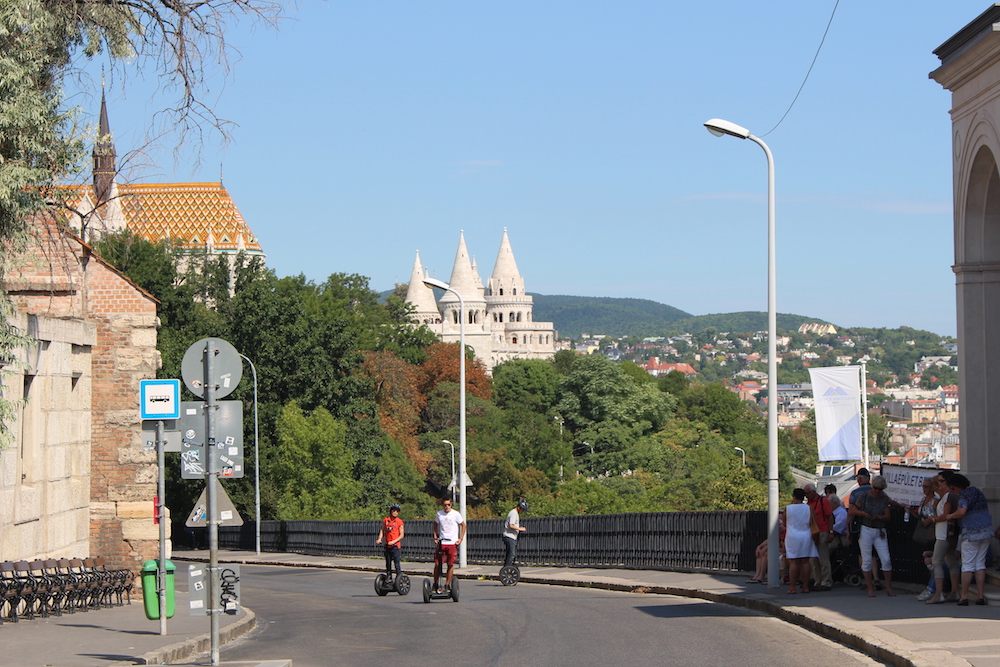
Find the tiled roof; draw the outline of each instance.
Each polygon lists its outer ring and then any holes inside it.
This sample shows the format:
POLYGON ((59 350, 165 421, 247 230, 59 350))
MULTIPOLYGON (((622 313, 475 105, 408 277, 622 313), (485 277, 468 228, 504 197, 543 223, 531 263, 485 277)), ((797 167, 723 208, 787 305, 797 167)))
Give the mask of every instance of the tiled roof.
POLYGON ((246 252, 257 253, 263 252, 257 238, 252 232, 230 196, 221 183, 169 183, 165 184, 118 184, 118 191, 120 204, 130 230, 152 242, 167 238, 183 239, 186 245, 204 247, 211 234, 214 250, 236 252, 241 234, 246 252))

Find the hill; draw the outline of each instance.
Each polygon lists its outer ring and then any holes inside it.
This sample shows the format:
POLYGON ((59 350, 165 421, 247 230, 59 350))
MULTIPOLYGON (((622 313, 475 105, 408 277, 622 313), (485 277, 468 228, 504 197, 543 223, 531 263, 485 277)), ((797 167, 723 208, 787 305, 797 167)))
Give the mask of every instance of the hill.
MULTIPOLYGON (((763 312, 744 312, 695 316, 670 306, 644 299, 531 294, 534 299, 534 321, 552 321, 561 338, 579 338, 582 333, 616 336, 657 336, 672 333, 696 333, 711 327, 721 332, 745 332, 767 330, 767 314, 763 312)), ((804 322, 825 322, 819 319, 790 314, 777 314, 778 329, 795 330, 804 322)))

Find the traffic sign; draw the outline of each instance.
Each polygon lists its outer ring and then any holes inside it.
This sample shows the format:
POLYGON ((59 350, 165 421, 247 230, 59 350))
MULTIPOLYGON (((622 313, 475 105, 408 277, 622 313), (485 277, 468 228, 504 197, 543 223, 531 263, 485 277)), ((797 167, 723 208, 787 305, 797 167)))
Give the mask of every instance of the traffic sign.
POLYGON ((175 379, 140 380, 140 411, 142 420, 170 420, 178 418, 180 406, 180 381, 175 379))
MULTIPOLYGON (((243 401, 221 401, 214 404, 214 445, 208 448, 216 457, 216 468, 222 478, 240 478, 244 477, 243 418, 243 401)), ((207 431, 205 420, 206 403, 199 401, 186 401, 181 404, 181 416, 177 423, 183 442, 181 451, 194 451, 197 445, 206 445, 207 431)), ((190 455, 190 460, 200 459, 202 469, 207 470, 208 463, 205 452, 190 455)), ((204 472, 198 474, 192 469, 189 476, 185 476, 184 458, 182 454, 182 478, 201 478, 205 476, 204 472)))
POLYGON ((242 377, 242 361, 238 352, 230 342, 217 338, 204 338, 191 345, 185 353, 182 362, 182 376, 186 386, 195 396, 204 397, 205 370, 204 369, 205 353, 210 343, 215 353, 212 363, 212 377, 208 380, 216 387, 214 395, 216 399, 224 398, 234 391, 242 377))
MULTIPOLYGON (((177 427, 178 421, 174 419, 172 420, 163 420, 164 427, 163 432, 163 438, 164 442, 163 447, 164 452, 181 452, 181 434, 177 427)), ((141 437, 142 447, 143 451, 156 451, 157 425, 160 420, 145 420, 142 422, 141 437)))
MULTIPOLYGON (((245 523, 221 484, 216 477, 214 482, 216 486, 216 500, 217 504, 216 511, 219 525, 241 526, 245 523)), ((204 527, 208 525, 207 508, 207 486, 203 490, 186 522, 186 527, 204 527)))
POLYGON ((208 584, 209 568, 207 564, 189 564, 188 582, 189 594, 189 615, 194 616, 210 614, 210 608, 216 612, 220 610, 228 614, 236 614, 240 606, 240 567, 236 564, 219 564, 214 577, 215 590, 217 598, 217 604, 211 606, 208 597, 208 584))

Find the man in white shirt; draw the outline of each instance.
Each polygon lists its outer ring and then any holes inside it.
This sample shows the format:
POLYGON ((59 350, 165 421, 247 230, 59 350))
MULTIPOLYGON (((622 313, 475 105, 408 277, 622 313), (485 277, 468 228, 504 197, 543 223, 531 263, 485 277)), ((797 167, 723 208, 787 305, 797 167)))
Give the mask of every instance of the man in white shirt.
POLYGON ((458 547, 464 539, 466 532, 466 527, 464 519, 460 513, 452 508, 452 502, 450 498, 443 498, 442 503, 443 509, 437 513, 433 526, 433 536, 436 544, 434 574, 434 589, 439 593, 450 591, 454 567, 457 556, 458 547), (444 590, 438 587, 443 564, 447 564, 447 571, 444 590))
POLYGON ((517 540, 519 532, 525 532, 526 528, 520 526, 519 517, 520 513, 528 511, 528 504, 526 500, 521 499, 516 507, 509 512, 505 520, 503 534, 502 533, 505 550, 505 554, 504 567, 509 566, 514 564, 517 547, 517 540))

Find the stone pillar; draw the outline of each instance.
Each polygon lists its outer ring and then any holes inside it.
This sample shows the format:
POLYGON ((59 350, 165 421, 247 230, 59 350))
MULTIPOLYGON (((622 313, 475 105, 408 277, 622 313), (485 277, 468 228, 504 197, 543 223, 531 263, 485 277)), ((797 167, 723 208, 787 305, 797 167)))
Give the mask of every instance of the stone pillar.
POLYGON ((994 24, 1000 23, 1000 6, 994 5, 934 51, 943 64, 929 76, 952 93, 953 170, 956 292, 958 321, 961 461, 962 472, 989 497, 993 519, 1000 518, 1000 339, 1000 176, 996 160, 1000 153, 1000 33, 994 32, 994 24))

